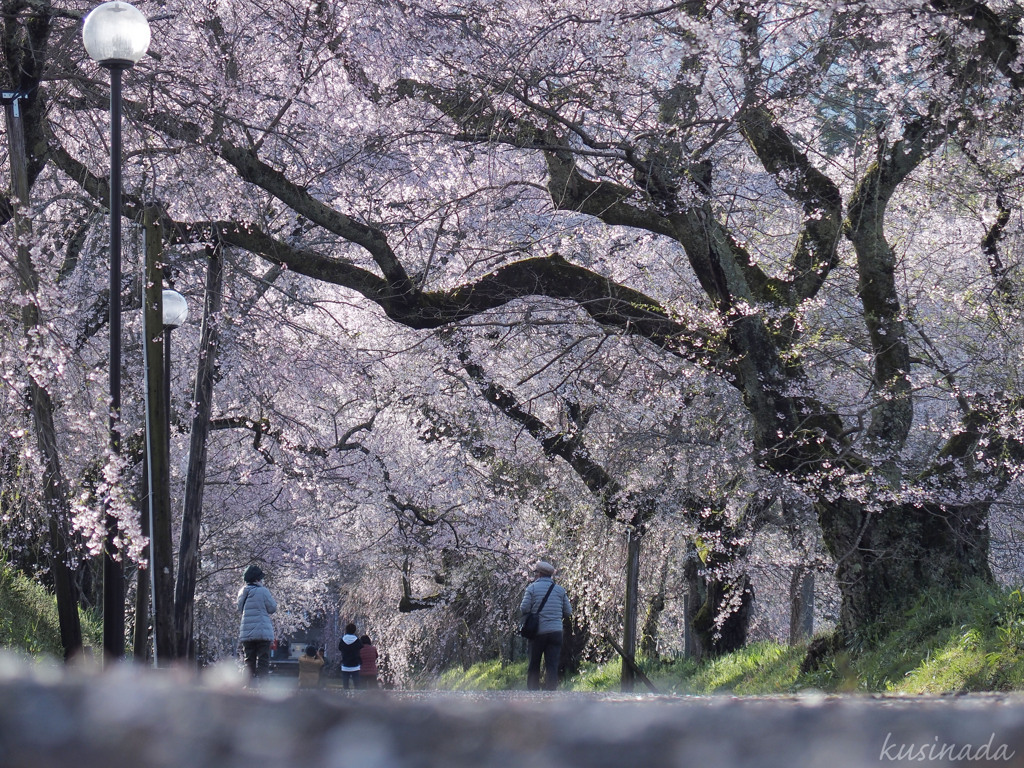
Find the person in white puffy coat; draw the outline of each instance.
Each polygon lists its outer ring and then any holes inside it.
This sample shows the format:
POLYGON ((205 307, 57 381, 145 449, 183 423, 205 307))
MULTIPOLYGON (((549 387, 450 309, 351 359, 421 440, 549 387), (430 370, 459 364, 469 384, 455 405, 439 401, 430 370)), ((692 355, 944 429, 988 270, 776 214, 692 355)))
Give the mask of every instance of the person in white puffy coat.
POLYGON ((250 565, 242 575, 246 583, 239 592, 237 600, 237 609, 242 613, 239 634, 239 640, 242 646, 245 663, 253 680, 268 673, 271 644, 275 637, 273 624, 270 617, 277 609, 277 604, 267 587, 263 583, 264 574, 258 566, 250 565))

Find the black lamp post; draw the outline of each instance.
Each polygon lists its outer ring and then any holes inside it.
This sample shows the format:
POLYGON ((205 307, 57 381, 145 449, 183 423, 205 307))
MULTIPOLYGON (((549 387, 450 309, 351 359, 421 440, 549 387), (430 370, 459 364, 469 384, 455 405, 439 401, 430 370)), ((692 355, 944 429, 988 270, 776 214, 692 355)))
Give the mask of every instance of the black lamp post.
MULTIPOLYGON (((123 71, 134 66, 147 51, 150 40, 149 24, 144 15, 130 4, 116 0, 101 4, 86 16, 82 32, 83 43, 90 57, 102 67, 109 70, 111 80, 110 103, 111 139, 110 158, 110 273, 109 296, 110 366, 109 372, 110 394, 110 449, 116 454, 120 452, 119 420, 121 400, 121 113, 121 80, 123 71)), ((123 567, 116 555, 114 522, 108 518, 108 532, 103 573, 103 646, 107 657, 118 659, 124 657, 124 595, 125 591, 123 567)))
MULTIPOLYGON (((163 383, 162 400, 163 421, 160 425, 156 421, 161 410, 151 399, 157 394, 152 387, 147 386, 147 432, 149 439, 147 454, 150 482, 149 512, 150 516, 150 572, 152 583, 154 627, 154 660, 157 666, 167 667, 176 656, 176 643, 174 635, 174 600, 172 536, 170 500, 170 424, 171 332, 187 320, 188 308, 184 297, 174 290, 163 289, 160 294, 160 318, 163 334, 163 359, 159 377, 163 383)), ((154 345, 146 342, 147 376, 151 385, 153 372, 148 370, 154 345)), ((147 272, 156 284, 160 270, 151 273, 151 258, 147 247, 147 272)), ((150 322, 147 315, 147 329, 150 322)))
POLYGON ((170 426, 171 401, 170 397, 171 369, 171 332, 185 323, 188 316, 188 307, 185 298, 179 293, 171 289, 163 289, 162 294, 162 316, 164 340, 164 362, 163 366, 164 392, 166 419, 166 433, 168 440, 168 456, 169 454, 170 426))

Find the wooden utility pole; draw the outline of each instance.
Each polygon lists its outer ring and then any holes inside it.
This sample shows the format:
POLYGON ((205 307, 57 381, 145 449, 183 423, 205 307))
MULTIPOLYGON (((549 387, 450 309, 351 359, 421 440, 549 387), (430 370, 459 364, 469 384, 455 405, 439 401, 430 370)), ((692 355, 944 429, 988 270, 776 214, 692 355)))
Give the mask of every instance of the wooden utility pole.
POLYGON ((174 633, 174 582, 170 498, 168 414, 165 390, 163 314, 163 246, 158 207, 149 204, 144 211, 145 242, 144 353, 146 373, 146 450, 149 486, 150 566, 154 611, 154 653, 157 667, 167 666, 178 654, 174 633))

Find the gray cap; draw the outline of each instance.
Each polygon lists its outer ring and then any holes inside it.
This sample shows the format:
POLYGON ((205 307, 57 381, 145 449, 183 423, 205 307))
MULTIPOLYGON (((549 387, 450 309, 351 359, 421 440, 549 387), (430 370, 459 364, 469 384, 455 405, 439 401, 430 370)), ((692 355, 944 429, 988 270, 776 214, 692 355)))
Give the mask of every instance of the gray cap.
POLYGON ((537 562, 534 568, 534 572, 543 576, 552 576, 555 572, 555 567, 548 562, 542 560, 537 562))

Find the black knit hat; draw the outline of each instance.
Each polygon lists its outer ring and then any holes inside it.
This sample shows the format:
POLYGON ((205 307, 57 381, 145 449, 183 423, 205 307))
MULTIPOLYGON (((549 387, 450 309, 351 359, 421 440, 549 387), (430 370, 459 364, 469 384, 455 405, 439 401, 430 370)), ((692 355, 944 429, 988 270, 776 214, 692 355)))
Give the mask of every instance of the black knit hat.
POLYGON ((244 582, 251 584, 260 581, 264 578, 264 574, 260 567, 254 564, 249 566, 248 566, 243 575, 244 582))

